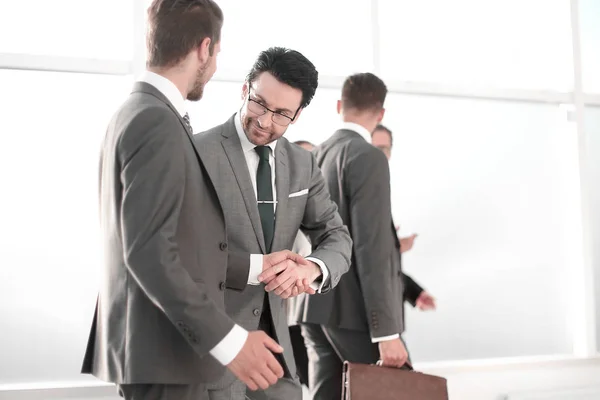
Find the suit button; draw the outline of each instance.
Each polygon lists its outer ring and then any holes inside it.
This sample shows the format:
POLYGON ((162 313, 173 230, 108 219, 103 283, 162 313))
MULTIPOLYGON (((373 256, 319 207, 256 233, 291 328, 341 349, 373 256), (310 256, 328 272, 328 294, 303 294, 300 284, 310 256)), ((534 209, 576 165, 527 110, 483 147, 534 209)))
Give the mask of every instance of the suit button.
POLYGON ((227 243, 223 242, 221 243, 220 243, 219 247, 221 251, 223 251, 227 250, 228 246, 227 243))
POLYGON ((260 311, 259 309, 255 309, 254 308, 253 313, 255 316, 259 316, 260 315, 260 311))
POLYGON ((226 286, 225 282, 220 282, 219 287, 219 288, 221 291, 225 291, 226 287, 226 286))

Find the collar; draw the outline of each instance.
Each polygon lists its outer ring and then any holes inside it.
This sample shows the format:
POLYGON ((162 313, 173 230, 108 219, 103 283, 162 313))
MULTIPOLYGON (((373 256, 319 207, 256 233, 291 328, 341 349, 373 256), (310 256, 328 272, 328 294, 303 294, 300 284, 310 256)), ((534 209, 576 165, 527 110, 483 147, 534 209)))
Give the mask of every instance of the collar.
POLYGON ((166 78, 153 72, 146 70, 141 75, 138 80, 139 81, 145 82, 153 86, 163 94, 175 108, 182 117, 186 114, 186 107, 185 100, 182 95, 173 82, 166 78))
POLYGON ((362 137, 369 143, 371 143, 371 134, 367 129, 360 125, 355 123, 349 122, 344 122, 341 127, 340 129, 350 130, 353 131, 357 133, 362 137))
MULTIPOLYGON (((239 112, 235 114, 234 119, 235 128, 240 140, 243 152, 246 153, 252 151, 254 151, 255 145, 249 141, 242 126, 241 119, 241 115, 239 112)), ((277 143, 277 139, 267 145, 271 148, 273 157, 275 154, 275 150, 277 143)))

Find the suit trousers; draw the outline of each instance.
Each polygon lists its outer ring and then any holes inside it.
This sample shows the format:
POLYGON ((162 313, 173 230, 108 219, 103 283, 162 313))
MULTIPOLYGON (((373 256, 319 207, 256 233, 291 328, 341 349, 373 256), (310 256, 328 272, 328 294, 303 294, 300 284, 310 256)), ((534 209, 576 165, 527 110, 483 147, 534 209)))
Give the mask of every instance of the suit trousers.
MULTIPOLYGON (((278 400, 282 399, 289 400, 302 400, 302 390, 301 385, 297 377, 291 377, 288 369, 284 367, 284 377, 278 380, 276 384, 265 390, 249 391, 244 383, 236 379, 230 386, 221 389, 209 391, 209 400, 241 400, 245 399, 258 400, 278 400)), ((265 295, 262 312, 259 323, 259 329, 265 332, 272 338, 277 340, 270 310, 268 295, 265 295)), ((275 354, 277 360, 283 367, 285 364, 283 355, 275 354)))
POLYGON ((289 332, 295 360, 297 373, 301 384, 308 386, 308 359, 306 347, 303 337, 301 333, 301 329, 299 325, 294 325, 289 327, 289 332))
POLYGON ((358 331, 328 327, 314 324, 302 324, 301 329, 307 348, 309 364, 308 368, 309 380, 309 390, 313 400, 321 400, 340 399, 343 381, 343 365, 344 361, 367 364, 374 364, 380 359, 378 344, 372 343, 369 332, 358 331))

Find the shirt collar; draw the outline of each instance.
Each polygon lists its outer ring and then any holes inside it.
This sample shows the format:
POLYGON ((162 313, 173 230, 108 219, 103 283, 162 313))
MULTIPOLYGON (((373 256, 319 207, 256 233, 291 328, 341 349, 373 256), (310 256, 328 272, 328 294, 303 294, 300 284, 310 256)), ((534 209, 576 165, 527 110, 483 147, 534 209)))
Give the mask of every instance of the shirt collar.
POLYGON ((186 107, 185 100, 179 90, 173 82, 162 76, 147 70, 143 72, 138 80, 149 84, 153 86, 162 93, 182 117, 186 114, 186 107))
MULTIPOLYGON (((234 117, 234 122, 237 134, 239 136, 243 152, 246 153, 252 151, 254 151, 255 145, 249 141, 242 126, 241 119, 241 115, 238 111, 234 117)), ((275 153, 275 149, 277 144, 277 139, 267 145, 271 148, 272 152, 271 153, 274 157, 275 153)))
POLYGON ((340 129, 350 130, 355 132, 357 133, 362 137, 369 143, 371 143, 371 133, 364 127, 358 124, 350 122, 344 122, 341 127, 340 129))

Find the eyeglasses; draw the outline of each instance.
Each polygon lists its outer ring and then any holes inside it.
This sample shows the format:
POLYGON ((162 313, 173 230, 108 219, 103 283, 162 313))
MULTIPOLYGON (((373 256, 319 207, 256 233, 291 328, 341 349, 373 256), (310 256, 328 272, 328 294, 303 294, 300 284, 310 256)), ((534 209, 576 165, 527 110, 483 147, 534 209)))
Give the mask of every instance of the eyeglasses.
POLYGON ((293 117, 290 117, 279 112, 270 109, 258 101, 251 98, 250 95, 250 90, 248 96, 248 110, 255 114, 259 116, 265 115, 267 112, 271 112, 271 116, 272 122, 278 125, 283 126, 287 126, 294 121, 300 109, 300 107, 297 109, 293 117))

